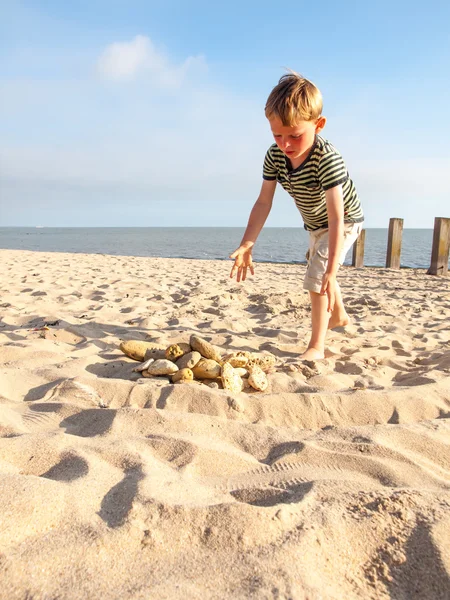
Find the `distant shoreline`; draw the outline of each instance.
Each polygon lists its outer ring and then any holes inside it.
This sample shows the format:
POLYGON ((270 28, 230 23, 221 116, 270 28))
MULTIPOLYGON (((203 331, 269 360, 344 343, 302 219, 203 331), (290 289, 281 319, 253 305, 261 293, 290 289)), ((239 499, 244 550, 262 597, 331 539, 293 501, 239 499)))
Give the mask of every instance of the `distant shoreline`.
MULTIPOLYGON (((48 228, 43 226, 30 228, 18 227, 0 228, 0 248, 7 249, 47 252, 67 252, 73 254, 102 254, 115 256, 158 257, 207 260, 228 260, 229 255, 239 244, 244 232, 244 228, 226 227, 132 227, 48 228)), ((265 262, 271 264, 306 264, 306 253, 309 243, 309 234, 301 227, 266 227, 261 232, 254 249, 253 255, 255 262, 265 262)), ((426 229, 405 229, 403 233, 401 256, 401 264, 405 267, 426 269, 430 266, 433 235, 433 231, 426 229)), ((366 230, 364 265, 380 267, 385 266, 388 242, 388 229, 370 228, 366 230)), ((348 252, 345 264, 351 263, 351 253, 348 252)))
MULTIPOLYGON (((112 254, 100 252, 95 252, 91 253, 76 251, 67 251, 31 250, 16 248, 0 248, 0 252, 24 252, 58 254, 72 254, 82 256, 98 256, 127 259, 132 258, 137 258, 173 261, 189 261, 214 262, 227 262, 232 263, 232 260, 226 257, 222 258, 195 258, 183 256, 172 256, 172 257, 129 254, 112 254)), ((274 261, 254 259, 254 263, 260 265, 268 265, 305 266, 308 261, 274 261)), ((368 264, 356 270, 360 271, 366 269, 374 269, 388 271, 395 273, 398 270, 388 268, 382 265, 370 265, 368 264)), ((407 270, 426 271, 429 267, 414 267, 401 265, 400 270, 407 270)), ((349 264, 344 264, 341 268, 347 269, 348 268, 357 269, 349 264)))

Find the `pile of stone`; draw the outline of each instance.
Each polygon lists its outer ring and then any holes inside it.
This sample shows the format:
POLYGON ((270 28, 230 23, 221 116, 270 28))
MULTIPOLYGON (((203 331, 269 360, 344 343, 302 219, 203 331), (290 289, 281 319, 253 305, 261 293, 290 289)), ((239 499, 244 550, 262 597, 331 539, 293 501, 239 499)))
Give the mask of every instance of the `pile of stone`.
POLYGON ((241 392, 246 388, 251 388, 258 391, 264 391, 269 387, 266 373, 274 371, 277 357, 269 353, 256 353, 245 351, 238 351, 224 354, 222 350, 196 335, 191 335, 189 343, 182 343, 173 344, 166 348, 158 347, 149 342, 134 340, 122 342, 119 349, 129 357, 142 363, 133 370, 145 377, 169 377, 172 383, 200 383, 213 387, 226 389, 233 393, 241 392))

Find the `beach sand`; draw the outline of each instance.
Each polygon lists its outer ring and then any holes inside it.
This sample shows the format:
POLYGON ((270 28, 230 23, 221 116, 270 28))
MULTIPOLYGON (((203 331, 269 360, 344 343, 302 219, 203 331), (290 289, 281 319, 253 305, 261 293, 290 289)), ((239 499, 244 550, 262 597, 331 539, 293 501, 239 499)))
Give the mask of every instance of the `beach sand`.
POLYGON ((352 324, 328 335, 328 357, 322 362, 297 364, 309 338, 309 296, 302 290, 303 265, 257 264, 256 275, 240 285, 228 277, 232 262, 205 261, 1 250, 0 312, 0 598, 5 599, 245 599, 450 599, 450 279, 427 276, 424 271, 342 268, 339 279, 352 324), (121 340, 140 339, 165 345, 188 340, 192 332, 225 349, 270 351, 280 359, 267 391, 230 395, 227 391, 194 384, 170 384, 164 379, 143 378, 132 370, 138 364, 120 353, 121 340))

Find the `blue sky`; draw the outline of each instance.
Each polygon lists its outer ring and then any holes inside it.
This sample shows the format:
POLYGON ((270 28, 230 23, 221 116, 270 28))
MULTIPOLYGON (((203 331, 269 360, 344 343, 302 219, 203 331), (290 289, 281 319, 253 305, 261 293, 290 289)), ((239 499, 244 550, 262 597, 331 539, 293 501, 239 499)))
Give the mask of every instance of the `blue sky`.
MULTIPOLYGON (((450 216, 450 193, 447 179, 450 168, 450 33, 450 2, 403 1, 294 3, 235 0, 224 2, 153 0, 13 1, 0 1, 0 225, 93 226, 244 226, 261 185, 262 160, 272 139, 263 111, 266 98, 287 66, 302 73, 316 83, 324 95, 324 114, 329 119, 323 133, 342 153, 363 202, 367 227, 388 227, 389 217, 404 217, 404 227, 433 227, 434 216, 450 216)), ((279 190, 267 226, 302 226, 301 218, 288 195, 279 190)))

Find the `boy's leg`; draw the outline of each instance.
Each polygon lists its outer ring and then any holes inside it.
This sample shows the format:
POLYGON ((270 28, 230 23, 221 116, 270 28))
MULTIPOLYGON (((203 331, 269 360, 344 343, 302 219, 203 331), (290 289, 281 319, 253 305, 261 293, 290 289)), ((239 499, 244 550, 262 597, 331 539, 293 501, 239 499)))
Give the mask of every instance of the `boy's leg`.
POLYGON ((310 240, 309 249, 307 254, 308 264, 304 282, 303 288, 309 292, 311 304, 311 334, 307 349, 300 357, 301 359, 312 360, 318 360, 324 358, 325 337, 327 332, 330 314, 327 310, 328 304, 328 297, 320 295, 322 280, 326 268, 328 256, 328 233, 326 229, 310 232, 310 240))
MULTIPOLYGON (((311 308, 312 330, 310 341, 307 349, 299 358, 314 360, 324 358, 325 337, 328 329, 347 325, 350 319, 345 309, 340 288, 336 281, 336 291, 335 306, 332 314, 327 312, 328 297, 319 295, 323 275, 326 270, 328 258, 328 230, 321 230, 310 233, 310 244, 308 254, 308 265, 303 288, 309 291, 311 300, 311 308)), ((352 243, 356 240, 362 227, 362 224, 345 224, 344 229, 344 241, 342 250, 341 263, 343 263, 345 255, 352 243)))
POLYGON ((347 325, 351 321, 346 311, 344 306, 341 291, 338 282, 336 281, 335 301, 335 305, 328 324, 328 329, 332 329, 336 327, 343 327, 347 325))
MULTIPOLYGON (((345 309, 339 285, 336 280, 336 288, 335 305, 327 328, 332 329, 336 327, 343 327, 349 324, 350 318, 345 309)), ((344 226, 344 240, 341 255, 340 265, 344 262, 345 256, 352 245, 358 237, 362 229, 363 223, 358 223, 356 224, 348 224, 344 226)))
POLYGON ((311 337, 307 349, 300 357, 301 359, 312 360, 324 359, 325 343, 325 339, 328 327, 330 317, 330 313, 327 311, 328 303, 328 299, 327 295, 321 295, 318 293, 310 291, 311 307, 311 318, 312 328, 311 337))

